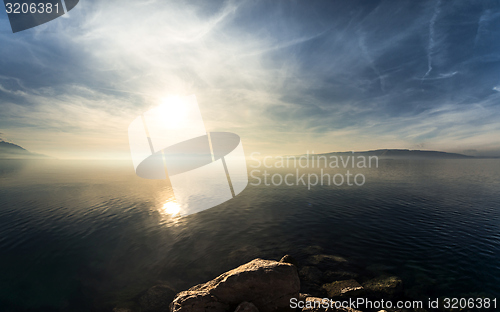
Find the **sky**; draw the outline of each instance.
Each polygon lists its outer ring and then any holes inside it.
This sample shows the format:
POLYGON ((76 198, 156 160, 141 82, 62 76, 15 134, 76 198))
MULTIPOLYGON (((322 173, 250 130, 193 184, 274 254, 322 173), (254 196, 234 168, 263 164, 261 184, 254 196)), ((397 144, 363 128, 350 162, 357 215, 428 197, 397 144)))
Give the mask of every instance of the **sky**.
POLYGON ((396 148, 437 150, 475 155, 500 155, 500 1, 494 1, 197 1, 98 1, 82 0, 69 14, 37 27, 13 34, 5 11, 0 11, 0 138, 19 144, 29 150, 60 158, 129 158, 127 127, 136 116, 161 103, 162 97, 196 94, 207 131, 230 131, 240 135, 246 155, 255 152, 274 155, 396 148))

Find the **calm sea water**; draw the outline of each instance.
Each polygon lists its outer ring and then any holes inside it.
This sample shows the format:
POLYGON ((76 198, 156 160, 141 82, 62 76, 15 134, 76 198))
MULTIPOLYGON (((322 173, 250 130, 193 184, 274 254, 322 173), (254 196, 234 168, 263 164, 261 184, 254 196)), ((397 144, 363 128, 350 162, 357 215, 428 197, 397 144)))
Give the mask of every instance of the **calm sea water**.
POLYGON ((276 259, 289 252, 300 260, 306 255, 301 251, 307 246, 316 245, 323 247, 325 253, 344 256, 360 266, 380 269, 402 277, 409 292, 426 296, 481 296, 500 297, 500 160, 383 160, 377 169, 353 171, 365 173, 366 183, 362 186, 316 186, 308 190, 306 186, 250 186, 234 199, 204 212, 178 219, 171 219, 163 209, 165 203, 172 200, 172 192, 167 182, 137 178, 129 162, 65 161, 25 161, 1 160, 0 165, 0 311, 110 311, 116 302, 125 300, 156 283, 168 283, 180 291, 257 257, 276 259))

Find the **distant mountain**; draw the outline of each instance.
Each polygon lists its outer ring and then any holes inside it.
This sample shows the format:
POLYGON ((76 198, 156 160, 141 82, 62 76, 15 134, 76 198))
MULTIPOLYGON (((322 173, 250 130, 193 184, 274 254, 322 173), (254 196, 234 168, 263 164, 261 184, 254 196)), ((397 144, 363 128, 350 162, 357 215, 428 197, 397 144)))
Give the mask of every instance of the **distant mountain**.
POLYGON ((51 157, 44 155, 31 152, 25 149, 20 146, 10 142, 0 141, 0 159, 46 159, 51 157))
POLYGON ((337 156, 346 156, 350 155, 363 156, 376 156, 380 159, 471 159, 476 157, 455 153, 451 153, 436 151, 417 150, 399 149, 381 149, 375 150, 356 152, 352 153, 353 152, 335 152, 320 154, 316 154, 314 155, 337 156))

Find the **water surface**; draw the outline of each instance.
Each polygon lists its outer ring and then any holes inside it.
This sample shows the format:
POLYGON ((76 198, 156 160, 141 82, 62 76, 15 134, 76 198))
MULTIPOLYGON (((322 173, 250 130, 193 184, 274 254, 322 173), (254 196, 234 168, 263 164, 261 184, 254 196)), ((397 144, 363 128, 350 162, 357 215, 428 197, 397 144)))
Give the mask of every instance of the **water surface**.
MULTIPOLYGON (((326 253, 344 256, 361 267, 376 268, 401 276, 409 293, 418 296, 500 296, 500 160, 381 160, 378 168, 353 170, 366 174, 366 183, 362 186, 316 186, 308 190, 306 186, 249 186, 236 198, 206 211, 179 219, 172 219, 165 213, 164 204, 174 199, 167 181, 141 179, 134 175, 130 162, 66 161, 57 160, 35 161, 1 160, 0 167, 0 311, 110 311, 116 302, 122 301, 157 283, 167 283, 180 290, 210 279, 225 271, 258 257, 276 259, 288 252, 301 260, 306 256, 302 251, 307 246, 320 245, 326 253)), ((281 169, 282 174, 296 169, 281 169)))

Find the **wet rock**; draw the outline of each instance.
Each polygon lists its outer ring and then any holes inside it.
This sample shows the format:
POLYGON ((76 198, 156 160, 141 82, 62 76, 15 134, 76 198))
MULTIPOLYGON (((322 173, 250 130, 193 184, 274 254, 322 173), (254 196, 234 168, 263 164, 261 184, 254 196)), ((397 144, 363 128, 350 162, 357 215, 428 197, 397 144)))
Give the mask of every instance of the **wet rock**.
POLYGON ((311 266, 305 266, 300 270, 299 275, 301 282, 301 291, 311 294, 313 296, 322 296, 323 294, 321 289, 322 279, 322 274, 323 274, 320 270, 315 267, 311 266))
POLYGON ((216 312, 226 312, 231 310, 229 304, 222 302, 216 297, 212 295, 206 291, 184 291, 176 295, 174 301, 170 305, 170 311, 175 312, 175 311, 192 312, 203 312, 207 311, 216 312))
POLYGON ((323 273, 317 268, 312 266, 305 266, 300 269, 299 274, 301 281, 317 284, 320 284, 322 280, 323 273))
POLYGON ((338 312, 362 312, 362 311, 347 307, 341 307, 335 310, 338 312))
POLYGON ((318 255, 314 255, 308 258, 308 261, 312 264, 316 265, 320 264, 324 262, 345 263, 348 261, 344 258, 340 256, 332 255, 326 255, 320 254, 318 255))
POLYGON ((241 302, 243 303, 239 304, 235 311, 236 312, 259 312, 258 308, 252 303, 250 302, 241 302))
POLYGON ((305 293, 299 293, 297 298, 299 302, 300 301, 304 301, 307 299, 305 298, 312 297, 310 294, 305 293))
POLYGON ((143 312, 158 312, 167 311, 170 303, 173 299, 177 293, 173 289, 166 285, 157 285, 150 288, 143 294, 139 297, 138 302, 143 312))
POLYGON ((293 265, 297 267, 298 267, 298 263, 297 262, 292 256, 287 254, 288 255, 283 256, 280 260, 279 262, 284 263, 288 263, 293 265))
POLYGON ((332 298, 347 297, 355 297, 361 295, 364 291, 363 287, 354 279, 349 279, 351 280, 337 281, 331 283, 325 284, 321 287, 327 292, 328 297, 332 298))
POLYGON ((361 312, 361 311, 346 307, 346 308, 342 307, 336 308, 333 300, 319 298, 317 297, 308 297, 305 302, 302 311, 315 312, 361 312))
POLYGON ((288 308, 291 297, 297 297, 300 289, 300 283, 296 267, 292 264, 260 259, 256 259, 237 268, 227 272, 212 280, 206 283, 195 286, 186 291, 178 293, 171 305, 171 311, 175 312, 178 311, 188 312, 201 311, 208 309, 212 311, 225 311, 230 308, 233 308, 245 301, 253 303, 260 311, 267 312, 273 311, 279 308, 288 308))
POLYGON ((315 297, 309 297, 305 299, 303 311, 317 312, 324 311, 336 311, 336 309, 332 309, 330 305, 330 301, 328 299, 326 300, 321 298, 315 297))
POLYGON ((401 295, 403 289, 402 285, 402 281, 399 277, 395 276, 391 276, 387 277, 380 277, 366 281, 363 285, 368 295, 372 297, 378 298, 389 299, 401 295))
POLYGON ((316 266, 319 269, 323 271, 332 270, 338 270, 347 266, 348 266, 348 261, 344 258, 339 256, 319 254, 320 255, 313 255, 308 257, 306 261, 308 265, 316 266))

